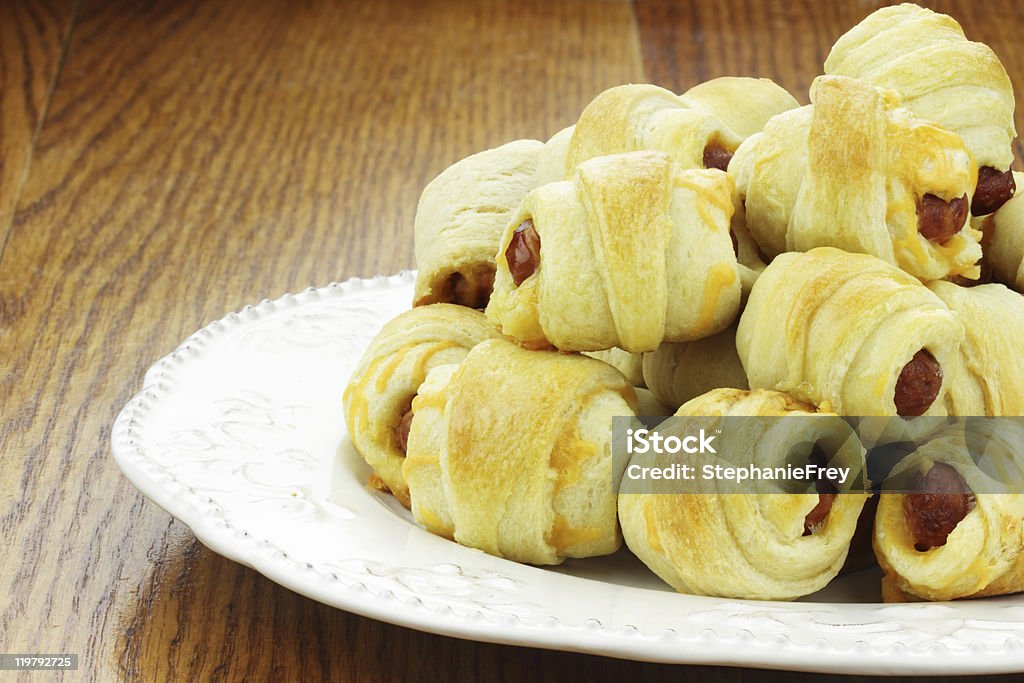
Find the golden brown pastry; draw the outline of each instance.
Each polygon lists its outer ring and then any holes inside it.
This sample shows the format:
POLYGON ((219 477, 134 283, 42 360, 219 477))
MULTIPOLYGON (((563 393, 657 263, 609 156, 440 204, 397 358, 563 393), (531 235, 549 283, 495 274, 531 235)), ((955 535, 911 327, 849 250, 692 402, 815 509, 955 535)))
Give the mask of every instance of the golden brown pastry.
POLYGON ((1024 430, 1018 420, 986 420, 981 422, 952 425, 895 467, 893 477, 903 477, 901 489, 915 493, 882 493, 874 527, 874 549, 885 574, 882 584, 883 599, 889 602, 913 600, 948 600, 1024 591, 1024 496, 1019 493, 997 493, 1009 479, 993 480, 974 462, 967 452, 981 453, 1006 476, 1015 477, 1019 486, 1021 471, 1020 445, 1024 442, 1024 430))
MULTIPOLYGON (((627 546, 655 573, 679 592, 732 598, 789 600, 812 593, 824 587, 843 567, 867 495, 830 487, 831 482, 817 482, 809 493, 719 492, 720 483, 712 480, 701 488, 695 480, 692 490, 701 493, 663 492, 660 483, 651 482, 635 493, 624 484, 618 500, 620 521, 627 546)), ((774 468, 794 461, 792 450, 795 443, 806 443, 808 450, 805 456, 811 463, 850 467, 851 477, 864 474, 864 451, 849 426, 837 416, 817 413, 814 408, 779 392, 718 389, 684 404, 675 415, 733 418, 746 415, 782 419, 742 421, 723 422, 722 443, 746 454, 748 464, 774 468)), ((630 468, 641 459, 634 455, 630 468)))
POLYGON ((998 283, 967 288, 948 282, 936 281, 927 286, 959 316, 965 327, 965 336, 960 348, 959 362, 953 364, 949 389, 946 400, 949 414, 960 416, 1024 416, 1024 297, 998 283))
POLYGON ((737 327, 735 323, 724 331, 706 338, 690 342, 666 343, 653 352, 643 354, 642 367, 643 378, 646 385, 657 399, 673 408, 677 408, 688 401, 714 389, 723 388, 748 389, 748 382, 736 349, 736 335, 737 327))
POLYGON ((853 79, 842 77, 818 77, 811 87, 812 105, 777 116, 738 149, 729 168, 745 211, 745 226, 769 258, 787 251, 803 251, 820 246, 832 246, 853 252, 869 254, 896 265, 924 281, 954 275, 979 276, 980 234, 970 226, 968 207, 978 170, 959 136, 920 119, 899 106, 898 96, 853 79))
POLYGON ((572 135, 567 154, 566 178, 581 162, 597 157, 639 150, 655 150, 664 152, 683 168, 715 168, 725 170, 732 154, 745 137, 760 129, 772 115, 797 106, 797 102, 783 89, 767 79, 739 78, 719 78, 697 86, 681 96, 651 84, 635 84, 613 87, 598 95, 583 111, 572 135))
MULTIPOLYGON (((683 168, 718 168, 725 171, 737 146, 746 138, 761 130, 772 116, 797 107, 798 103, 787 91, 770 80, 742 77, 719 77, 697 85, 679 96, 656 86, 643 84, 614 87, 602 93, 584 110, 579 123, 569 131, 571 139, 561 139, 556 147, 565 149, 563 179, 571 177, 578 163, 598 156, 641 150, 655 150, 664 152, 683 168)), ((744 293, 749 292, 750 287, 764 266, 756 245, 744 226, 742 205, 737 203, 732 222, 733 237, 744 293)))
POLYGON ((436 304, 416 308, 401 314, 384 326, 365 351, 344 392, 343 402, 348 432, 357 451, 374 470, 376 484, 391 491, 404 506, 409 506, 409 493, 401 472, 405 456, 411 402, 429 370, 440 365, 460 362, 472 347, 485 340, 499 336, 480 311, 449 304, 436 304))
POLYGON ((900 93, 904 105, 920 118, 930 120, 962 137, 978 164, 977 191, 973 194, 972 213, 980 216, 993 212, 1014 194, 1014 181, 1008 169, 1013 159, 1011 143, 1015 135, 1013 115, 1015 102, 1011 81, 995 53, 987 45, 967 40, 959 24, 952 18, 912 4, 902 4, 877 10, 837 40, 825 62, 825 73, 853 77, 900 93))
MULTIPOLYGON (((694 86, 680 96, 680 100, 688 107, 712 114, 742 141, 761 131, 773 116, 799 107, 799 103, 790 93, 770 80, 745 77, 719 77, 694 86)), ((745 226, 745 210, 738 194, 734 191, 734 213, 731 222, 731 230, 741 278, 743 296, 747 296, 754 282, 766 265, 756 243, 745 226)), ((726 170, 729 160, 712 152, 710 160, 714 166, 726 170)))
POLYGON ((788 253, 777 257, 756 282, 737 331, 737 348, 751 387, 785 391, 824 410, 851 416, 903 415, 945 415, 944 398, 949 385, 947 369, 956 360, 964 334, 963 323, 936 295, 910 275, 875 257, 824 247, 801 253, 788 253))
POLYGON ((732 187, 727 175, 717 170, 682 170, 659 152, 635 152, 592 159, 580 165, 572 180, 548 184, 530 192, 508 223, 498 249, 496 283, 486 315, 506 334, 533 348, 552 346, 565 351, 596 351, 615 347, 632 352, 654 351, 663 341, 683 341, 711 335, 725 328, 736 316, 740 301, 740 277, 729 234, 732 187))
POLYGON ((499 557, 536 564, 557 564, 569 557, 585 557, 613 553, 622 543, 616 517, 614 487, 621 472, 613 472, 611 448, 613 416, 632 416, 636 400, 634 390, 613 367, 585 356, 526 350, 506 340, 495 339, 478 344, 458 366, 443 366, 432 371, 413 404, 414 412, 404 473, 411 493, 413 514, 428 530, 499 557))
MULTIPOLYGON (((986 233, 988 240, 984 253, 985 259, 996 277, 1003 283, 1019 292, 1024 292, 1024 196, 1014 196, 993 214, 985 218, 982 230, 986 233)), ((1017 172, 1012 173, 1018 184, 1024 183, 1024 174, 1017 172)))
POLYGON ((415 256, 418 270, 414 296, 414 306, 436 303, 454 303, 474 308, 485 308, 491 291, 494 273, 494 257, 499 239, 509 215, 534 186, 539 155, 545 144, 535 140, 519 140, 462 159, 449 167, 430 182, 421 195, 415 218, 415 256))
POLYGON ((680 96, 681 102, 687 107, 712 114, 740 138, 744 139, 760 131, 771 117, 788 110, 797 108, 800 104, 789 92, 769 79, 725 76, 712 79, 694 86, 680 96))

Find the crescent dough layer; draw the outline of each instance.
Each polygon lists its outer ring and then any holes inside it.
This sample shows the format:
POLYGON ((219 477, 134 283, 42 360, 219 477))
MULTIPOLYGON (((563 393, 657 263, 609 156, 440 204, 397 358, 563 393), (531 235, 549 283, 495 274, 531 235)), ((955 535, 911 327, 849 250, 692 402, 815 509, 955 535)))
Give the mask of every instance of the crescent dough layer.
MULTIPOLYGON (((769 79, 758 79, 746 77, 719 77, 694 86, 684 93, 680 98, 687 106, 710 113, 738 136, 741 141, 761 131, 772 117, 800 106, 789 92, 769 79)), ((734 191, 734 212, 731 222, 731 230, 736 240, 743 295, 748 295, 753 283, 766 266, 756 243, 750 235, 745 223, 745 211, 738 194, 734 191)))
MULTIPOLYGON (((920 349, 928 350, 943 369, 953 364, 964 334, 963 323, 933 292, 909 275, 877 258, 826 247, 803 253, 787 253, 776 258, 756 283, 739 324, 736 346, 751 387, 791 392, 797 398, 842 415, 897 415, 893 394, 901 371, 920 349)), ((942 415, 949 378, 946 372, 940 392, 925 415, 942 415)))
POLYGON ((633 416, 636 399, 633 389, 617 370, 602 362, 582 356, 523 349, 507 341, 495 339, 478 344, 458 367, 446 366, 433 371, 413 404, 414 413, 404 474, 411 490, 413 516, 430 530, 496 556, 536 564, 557 564, 567 557, 583 557, 613 553, 622 542, 616 519, 614 485, 621 472, 614 473, 611 452, 612 416, 633 416))
POLYGON ((475 307, 486 302, 491 287, 497 243, 509 214, 534 185, 539 155, 545 144, 535 140, 519 140, 459 160, 436 177, 425 187, 418 204, 414 228, 416 261, 418 270, 414 296, 415 306, 435 303, 462 303, 475 307), (460 301, 455 287, 465 288, 471 301, 460 301))
MULTIPOLYGON (((566 158, 562 170, 562 179, 571 177, 578 163, 600 156, 643 150, 663 151, 683 169, 704 169, 704 150, 715 145, 731 155, 743 140, 760 131, 773 116, 800 106, 791 94, 770 80, 744 77, 720 77, 697 85, 679 96, 663 88, 646 84, 618 86, 603 92, 590 103, 569 135, 559 141, 559 149, 564 145, 566 158)), ((745 293, 764 266, 756 246, 743 225, 741 204, 737 204, 732 229, 737 238, 741 276, 745 293)))
MULTIPOLYGON (((867 494, 846 493, 836 497, 828 514, 811 534, 804 535, 805 518, 818 503, 817 494, 709 493, 622 493, 619 497, 619 519, 627 546, 654 572, 679 592, 735 598, 789 600, 817 591, 838 574, 845 561, 867 494)), ((777 466, 783 463, 793 443, 799 441, 816 442, 863 470, 864 452, 849 426, 835 415, 815 415, 815 408, 778 392, 719 389, 692 400, 679 409, 677 416, 801 416, 800 422, 773 421, 776 428, 761 432, 754 428, 767 422, 751 421, 751 430, 740 434, 735 426, 728 432, 728 444, 751 452, 753 465, 777 466)))
POLYGON ((577 125, 569 126, 551 137, 540 154, 537 172, 537 186, 570 178, 579 163, 594 157, 633 151, 653 150, 665 152, 684 168, 704 168, 703 153, 709 142, 729 140, 735 145, 762 129, 765 123, 774 115, 800 106, 792 95, 769 79, 742 77, 719 77, 697 85, 680 96, 657 86, 644 84, 618 86, 602 92, 590 103, 581 116, 578 134, 577 125))
POLYGON ((538 162, 534 187, 538 187, 548 183, 564 180, 572 174, 567 167, 567 162, 569 146, 575 131, 575 124, 561 130, 552 136, 545 144, 538 157, 538 162))
POLYGON ((474 310, 448 304, 436 304, 416 308, 400 315, 385 325, 367 348, 344 392, 343 405, 349 434, 356 449, 383 483, 404 505, 409 506, 409 492, 401 472, 404 459, 397 437, 398 426, 429 371, 436 366, 460 362, 472 347, 484 340, 498 336, 483 314, 474 310))
POLYGON ((969 447, 980 453, 983 442, 985 457, 1015 469, 1013 476, 1020 480, 1021 455, 1015 452, 1024 439, 1024 430, 1019 422, 992 422, 970 425, 972 432, 966 438, 963 424, 952 425, 894 467, 893 475, 919 470, 926 473, 936 461, 954 467, 971 490, 975 491, 973 507, 948 535, 945 544, 918 552, 904 506, 905 494, 881 494, 875 522, 873 541, 875 552, 883 571, 883 598, 887 601, 926 600, 950 600, 964 597, 1006 594, 1024 590, 1024 494, 992 493, 998 486, 979 469, 967 454, 969 447))
POLYGON ((706 112, 714 116, 740 138, 744 139, 760 131, 772 116, 799 106, 797 100, 786 90, 769 79, 745 77, 718 77, 694 86, 680 96, 680 101, 687 107, 706 112))
POLYGON ((1024 337, 1024 297, 1001 285, 993 284, 967 288, 948 282, 936 281, 927 286, 960 316, 966 331, 959 356, 959 362, 955 363, 947 399, 949 414, 959 416, 1024 416, 1024 354, 1021 349, 1021 341, 1024 337))
MULTIPOLYGON (((1013 197, 994 213, 984 219, 986 224, 985 233, 991 232, 989 245, 984 256, 998 279, 1019 292, 1024 292, 1024 193, 1013 197)), ((1013 174, 1017 187, 1024 187, 1024 174, 1014 170, 1013 174)))
POLYGON ((618 348, 612 348, 608 350, 584 352, 584 355, 600 360, 618 369, 634 387, 645 387, 642 369, 643 354, 628 352, 618 348))
POLYGON ((912 4, 903 4, 877 10, 837 40, 824 64, 826 74, 849 76, 901 93, 904 105, 917 116, 935 122, 961 136, 979 165, 1006 171, 1013 160, 1011 142, 1016 135, 1013 118, 1015 102, 1011 81, 995 53, 985 44, 968 41, 958 23, 950 17, 912 4))
POLYGON ((595 351, 617 347, 630 352, 654 351, 662 341, 683 341, 711 335, 726 327, 735 317, 740 303, 740 277, 729 234, 732 186, 726 174, 716 170, 681 170, 660 152, 635 152, 592 159, 580 165, 573 180, 547 184, 529 193, 507 225, 498 250, 495 287, 486 315, 507 335, 533 347, 553 346, 562 350, 595 351), (505 255, 517 227, 530 219, 542 245, 534 273, 515 285, 505 255))
POLYGON ((655 150, 664 152, 683 168, 704 168, 703 158, 705 147, 715 144, 731 152, 742 142, 738 135, 708 111, 690 108, 674 93, 654 85, 635 84, 613 87, 599 94, 582 112, 568 148, 567 171, 590 159, 607 155, 640 150, 655 150))
POLYGON ((704 151, 710 145, 716 145, 731 154, 743 139, 760 129, 771 116, 799 105, 790 94, 770 80, 726 77, 700 84, 680 96, 660 87, 648 84, 633 84, 614 87, 599 94, 582 112, 568 148, 566 172, 568 176, 579 163, 600 156, 640 150, 663 151, 684 168, 704 168, 704 151))
POLYGON ((688 401, 714 389, 723 388, 748 389, 748 382, 736 349, 736 324, 717 334, 694 342, 664 343, 654 352, 643 354, 642 367, 644 382, 658 400, 676 409, 688 401))
POLYGON ((744 141, 728 167, 736 182, 739 203, 744 204, 746 228, 770 258, 787 251, 804 251, 819 246, 832 246, 853 252, 870 254, 896 265, 924 281, 958 274, 977 279, 981 255, 980 234, 972 228, 966 213, 958 231, 944 242, 930 241, 918 231, 918 205, 927 194, 946 202, 973 196, 978 170, 959 136, 915 117, 899 106, 898 96, 846 77, 818 77, 811 86, 812 105, 778 115, 766 124, 764 131, 744 141))

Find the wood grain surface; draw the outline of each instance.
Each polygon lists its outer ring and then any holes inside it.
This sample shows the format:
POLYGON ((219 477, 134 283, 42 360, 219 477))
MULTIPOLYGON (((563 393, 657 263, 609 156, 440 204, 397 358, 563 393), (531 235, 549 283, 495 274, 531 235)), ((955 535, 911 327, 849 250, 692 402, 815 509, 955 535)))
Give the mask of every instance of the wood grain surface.
POLYGON ((43 120, 72 27, 74 0, 57 0, 49 1, 16 0, 9 2, 0 2, 0 251, 6 239, 11 217, 17 203, 20 189, 27 173, 36 134, 43 120))
MULTIPOLYGON (((0 652, 78 652, 82 668, 65 680, 404 680, 708 680, 818 680, 819 676, 723 668, 664 666, 448 639, 375 622, 315 603, 203 548, 189 530, 135 492, 110 457, 109 431, 118 411, 140 386, 145 369, 198 327, 248 303, 331 281, 412 267, 412 218, 420 190, 438 171, 467 154, 520 137, 545 138, 571 122, 591 97, 613 84, 650 81, 678 90, 718 74, 746 74, 775 78, 802 100, 833 39, 877 5, 866 2, 585 2, 581 0, 314 2, 259 1, 27 2, 0 3, 0 541, 0 652)), ((1011 2, 944 2, 935 6, 959 17, 971 37, 990 42, 1022 93, 1024 19, 1011 2)))

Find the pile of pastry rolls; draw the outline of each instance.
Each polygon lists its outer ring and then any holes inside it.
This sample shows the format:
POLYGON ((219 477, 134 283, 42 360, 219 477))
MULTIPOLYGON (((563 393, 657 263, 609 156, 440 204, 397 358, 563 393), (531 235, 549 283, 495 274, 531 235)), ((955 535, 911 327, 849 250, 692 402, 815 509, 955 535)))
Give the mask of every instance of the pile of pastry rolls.
MULTIPOLYGON (((871 535, 886 600, 941 600, 1024 591, 1024 495, 983 493, 981 473, 952 433, 913 434, 922 445, 895 466, 895 475, 914 477, 921 493, 840 494, 824 485, 806 494, 617 494, 625 465, 612 459, 612 417, 637 415, 814 417, 790 424, 812 443, 817 429, 852 416, 904 418, 906 437, 918 416, 1023 416, 1024 401, 1024 201, 1013 196, 1021 175, 1011 172, 1014 98, 1010 80, 991 48, 967 39, 954 19, 910 4, 877 10, 837 40, 804 105, 768 79, 717 78, 679 95, 654 85, 621 85, 599 94, 572 125, 546 141, 520 140, 467 157, 440 173, 423 191, 414 223, 417 277, 412 309, 388 323, 367 349, 343 395, 351 442, 373 470, 372 485, 395 496, 427 530, 502 558, 543 565, 615 552, 623 542, 660 577, 681 592, 739 598, 795 599, 820 589, 856 560, 849 551, 860 528, 871 535)), ((886 433, 843 453, 865 467, 886 433)), ((757 459, 774 457, 764 440, 751 442, 757 459)), ((1021 458, 1009 441, 1003 445, 1011 465, 1021 458)), ((808 461, 837 453, 808 452, 808 461)))

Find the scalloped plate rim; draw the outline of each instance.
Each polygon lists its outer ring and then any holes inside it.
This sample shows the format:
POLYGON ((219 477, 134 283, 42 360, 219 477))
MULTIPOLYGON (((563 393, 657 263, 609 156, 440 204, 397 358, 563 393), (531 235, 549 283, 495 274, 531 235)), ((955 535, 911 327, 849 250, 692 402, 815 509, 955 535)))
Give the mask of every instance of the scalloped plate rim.
MULTIPOLYGON (((370 618, 431 633, 478 641, 575 652, 652 662, 770 668, 830 673, 896 674, 951 674, 1012 673, 1024 670, 1024 622, 1006 622, 1018 627, 1015 634, 1009 631, 1000 651, 971 643, 963 652, 941 647, 915 652, 899 646, 877 651, 861 639, 854 648, 843 649, 822 638, 812 649, 788 641, 758 642, 756 634, 739 631, 739 637, 707 636, 706 631, 685 636, 679 633, 645 634, 605 628, 600 622, 567 624, 557 620, 552 624, 530 624, 515 618, 495 621, 430 610, 415 600, 372 594, 357 581, 348 585, 341 579, 331 584, 282 552, 266 555, 249 546, 263 543, 247 533, 232 532, 203 509, 215 502, 203 503, 174 489, 181 484, 159 480, 158 465, 148 458, 141 444, 141 415, 152 408, 171 379, 173 366, 212 336, 232 325, 241 325, 284 307, 298 307, 325 297, 343 296, 351 290, 410 285, 416 272, 404 270, 396 274, 346 280, 262 300, 212 322, 187 337, 175 350, 161 358, 146 371, 142 389, 125 404, 112 427, 111 444, 114 460, 128 479, 145 497, 188 526, 202 543, 214 552, 253 569, 278 584, 314 600, 370 618)), ((748 605, 754 602, 699 597, 722 605, 748 605)), ((794 603, 754 603, 770 609, 794 603)), ((841 609, 844 603, 820 603, 841 609)), ((970 603, 955 602, 958 611, 970 603)))

